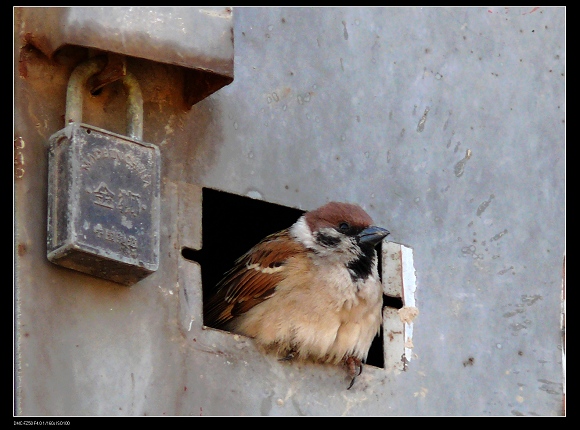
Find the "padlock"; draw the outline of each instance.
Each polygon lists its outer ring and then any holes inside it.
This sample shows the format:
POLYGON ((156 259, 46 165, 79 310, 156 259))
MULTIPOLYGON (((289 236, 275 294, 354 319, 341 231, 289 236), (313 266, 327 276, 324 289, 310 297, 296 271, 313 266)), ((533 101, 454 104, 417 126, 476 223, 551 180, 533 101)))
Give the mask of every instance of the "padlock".
POLYGON ((50 136, 48 155, 48 213, 47 258, 54 263, 78 271, 126 285, 131 285, 157 270, 159 262, 160 172, 160 152, 157 146, 142 141, 143 119, 143 100, 138 81, 128 72, 122 81, 128 94, 127 105, 127 136, 122 135, 81 123, 83 94, 88 79, 102 69, 105 59, 96 57, 78 66, 71 75, 67 89, 65 128, 50 136))

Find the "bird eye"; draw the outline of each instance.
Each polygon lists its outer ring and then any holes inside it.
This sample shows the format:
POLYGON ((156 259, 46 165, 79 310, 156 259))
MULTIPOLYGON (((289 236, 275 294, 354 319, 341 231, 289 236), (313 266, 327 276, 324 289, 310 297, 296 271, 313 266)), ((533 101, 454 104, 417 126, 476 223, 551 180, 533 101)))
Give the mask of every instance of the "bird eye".
POLYGON ((349 223, 345 222, 341 222, 339 225, 339 229, 343 232, 349 231, 350 227, 349 223))

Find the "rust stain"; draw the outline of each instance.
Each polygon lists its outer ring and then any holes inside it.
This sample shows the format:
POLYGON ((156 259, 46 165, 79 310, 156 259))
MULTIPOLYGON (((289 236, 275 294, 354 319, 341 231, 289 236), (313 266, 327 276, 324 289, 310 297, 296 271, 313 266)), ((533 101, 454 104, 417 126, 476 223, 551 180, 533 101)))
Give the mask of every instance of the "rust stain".
POLYGON ((541 8, 539 7, 534 7, 531 11, 521 14, 523 15, 530 14, 538 10, 539 9, 541 8))
MULTIPOLYGON (((495 11, 491 9, 488 9, 487 11, 488 13, 497 14, 508 14, 510 11, 510 7, 503 7, 503 9, 500 13, 500 11, 495 11)), ((526 12, 521 13, 518 15, 525 15, 533 13, 540 9, 540 7, 533 7, 532 9, 526 12)))
POLYGON ((17 252, 19 256, 21 256, 25 255, 27 251, 27 247, 26 244, 22 243, 19 243, 18 245, 17 252))

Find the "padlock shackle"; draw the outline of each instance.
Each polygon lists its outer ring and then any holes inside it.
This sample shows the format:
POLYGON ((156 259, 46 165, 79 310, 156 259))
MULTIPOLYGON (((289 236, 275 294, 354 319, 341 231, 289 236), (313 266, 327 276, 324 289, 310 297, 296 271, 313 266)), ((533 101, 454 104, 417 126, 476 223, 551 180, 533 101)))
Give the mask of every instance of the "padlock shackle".
POLYGON ((128 94, 127 105, 127 133, 130 138, 142 141, 143 129, 143 98, 139 83, 133 74, 127 71, 122 81, 124 86, 126 89, 128 94))
MULTIPOLYGON (((107 58, 104 56, 96 56, 82 63, 75 68, 70 76, 67 91, 65 121, 65 125, 73 122, 82 123, 82 110, 83 92, 86 88, 86 84, 89 78, 98 73, 104 68, 107 63, 107 58)), ((142 140, 143 128, 143 99, 139 84, 134 75, 127 71, 122 81, 128 93, 127 106, 127 134, 131 139, 142 140)))
POLYGON ((94 57, 82 63, 75 68, 71 74, 67 87, 66 102, 65 126, 72 122, 82 122, 82 112, 83 90, 85 89, 85 85, 89 78, 102 70, 107 63, 106 57, 102 56, 94 57))

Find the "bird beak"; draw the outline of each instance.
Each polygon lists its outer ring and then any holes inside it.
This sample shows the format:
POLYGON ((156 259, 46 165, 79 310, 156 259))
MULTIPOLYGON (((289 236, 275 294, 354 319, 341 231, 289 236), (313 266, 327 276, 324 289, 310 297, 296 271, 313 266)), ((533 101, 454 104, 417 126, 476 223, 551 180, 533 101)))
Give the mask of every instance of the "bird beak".
POLYGON ((369 244, 373 246, 377 245, 383 238, 384 238, 391 233, 387 230, 376 226, 370 226, 362 231, 357 235, 359 243, 365 244, 369 244))

